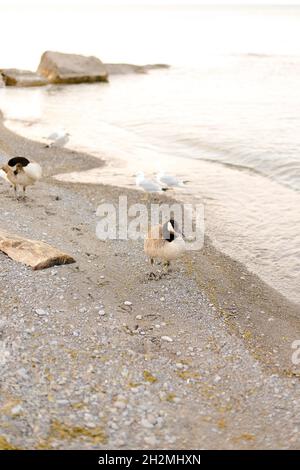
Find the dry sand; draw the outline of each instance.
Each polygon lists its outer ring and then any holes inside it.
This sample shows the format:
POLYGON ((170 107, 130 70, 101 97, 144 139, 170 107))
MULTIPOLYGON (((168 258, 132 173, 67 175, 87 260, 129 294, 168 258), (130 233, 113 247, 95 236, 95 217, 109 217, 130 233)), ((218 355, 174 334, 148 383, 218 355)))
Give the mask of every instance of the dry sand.
POLYGON ((202 252, 189 252, 182 261, 174 264, 173 273, 158 281, 145 280, 149 267, 144 257, 142 242, 126 241, 100 242, 95 235, 97 205, 103 200, 116 202, 119 195, 126 193, 130 202, 140 201, 141 193, 100 185, 64 184, 52 178, 54 174, 92 168, 100 164, 98 159, 68 150, 44 149, 41 145, 15 135, 0 125, 0 147, 11 155, 30 156, 42 164, 46 178, 28 191, 28 201, 16 201, 8 185, 0 181, 1 228, 31 238, 43 240, 73 255, 78 260, 76 264, 35 271, 14 262, 1 253, 0 288, 0 448, 37 449, 73 449, 152 448, 156 449, 267 448, 300 448, 299 366, 293 366, 291 342, 300 338, 299 308, 263 283, 243 266, 214 249, 208 239, 202 252))

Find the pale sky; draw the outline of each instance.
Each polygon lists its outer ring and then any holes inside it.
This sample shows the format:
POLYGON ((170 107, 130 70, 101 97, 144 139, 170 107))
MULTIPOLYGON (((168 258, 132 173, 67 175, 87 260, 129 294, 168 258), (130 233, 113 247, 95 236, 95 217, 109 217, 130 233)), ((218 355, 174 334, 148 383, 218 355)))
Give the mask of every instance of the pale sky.
POLYGON ((75 6, 75 5, 88 7, 89 6, 101 6, 134 5, 138 6, 147 5, 156 5, 160 6, 169 5, 242 5, 300 5, 300 0, 220 0, 143 0, 0 0, 0 9, 3 7, 27 7, 58 6, 75 6))

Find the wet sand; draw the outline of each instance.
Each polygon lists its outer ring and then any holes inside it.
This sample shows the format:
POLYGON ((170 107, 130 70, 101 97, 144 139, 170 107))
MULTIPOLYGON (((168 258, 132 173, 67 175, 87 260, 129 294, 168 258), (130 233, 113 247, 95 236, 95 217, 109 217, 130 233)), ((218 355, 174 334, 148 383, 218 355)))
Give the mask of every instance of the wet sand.
MULTIPOLYGON (((35 272, 12 261, 1 253, 0 314, 1 389, 0 400, 0 448, 299 448, 298 418, 299 414, 300 368, 292 364, 292 342, 300 338, 299 308, 265 284, 242 265, 215 249, 207 238, 202 252, 188 252, 181 262, 176 262, 170 276, 157 281, 147 281, 148 266, 143 253, 142 242, 124 241, 99 241, 95 235, 97 207, 102 200, 117 202, 119 194, 126 194, 131 202, 138 202, 143 196, 140 192, 101 185, 74 184, 57 181, 52 176, 66 172, 87 170, 99 166, 99 159, 65 149, 45 149, 42 145, 17 136, 0 125, 0 147, 9 155, 31 156, 43 166, 45 178, 28 192, 27 202, 17 201, 5 181, 0 183, 1 228, 29 237, 44 240, 75 256, 76 264, 35 272)), ((164 195, 154 197, 157 202, 169 199, 164 195)))

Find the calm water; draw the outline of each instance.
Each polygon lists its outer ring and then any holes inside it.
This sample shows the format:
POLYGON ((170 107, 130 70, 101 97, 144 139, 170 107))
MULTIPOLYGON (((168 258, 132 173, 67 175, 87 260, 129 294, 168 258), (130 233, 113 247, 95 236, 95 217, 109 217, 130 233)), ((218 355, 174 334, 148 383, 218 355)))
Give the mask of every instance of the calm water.
MULTIPOLYGON (((161 61, 179 63, 167 71, 155 71, 145 76, 112 77, 110 84, 101 84, 21 90, 9 89, 0 91, 0 108, 4 111, 8 126, 26 136, 39 140, 58 127, 64 126, 71 134, 70 147, 84 149, 107 160, 107 168, 60 177, 72 181, 99 182, 110 183, 128 187, 134 185, 134 174, 143 169, 150 176, 162 168, 190 181, 178 194, 183 200, 204 201, 206 209, 206 229, 216 245, 227 253, 242 261, 271 285, 295 301, 300 302, 299 276, 300 270, 300 47, 300 9, 242 10, 198 10, 172 11, 170 18, 170 35, 166 40, 175 39, 168 49, 164 41, 161 52, 155 40, 150 53, 143 49, 144 59, 135 62, 161 61), (182 32, 185 49, 180 47, 175 30, 182 32), (203 46, 204 32, 210 40, 203 46), (285 42, 277 32, 285 32, 285 42), (166 48, 172 52, 169 59, 166 48), (241 40, 236 41, 238 33, 241 40)), ((157 29, 158 38, 167 19, 164 12, 147 12, 147 19, 159 18, 157 29)), ((139 24, 147 24, 145 12, 137 12, 139 24)), ((119 60, 112 47, 112 57, 105 56, 105 60, 119 60)), ((137 60, 141 52, 133 48, 137 60)))

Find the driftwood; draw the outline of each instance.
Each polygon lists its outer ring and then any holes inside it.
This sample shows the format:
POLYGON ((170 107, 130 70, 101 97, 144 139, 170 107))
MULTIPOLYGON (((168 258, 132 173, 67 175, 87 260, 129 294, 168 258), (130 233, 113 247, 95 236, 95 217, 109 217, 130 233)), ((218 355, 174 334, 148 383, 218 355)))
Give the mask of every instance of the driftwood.
POLYGON ((23 238, 2 230, 0 230, 0 250, 10 257, 12 259, 16 261, 27 265, 33 268, 33 270, 38 270, 48 268, 56 265, 72 263, 76 261, 70 256, 43 242, 29 239, 23 238))

